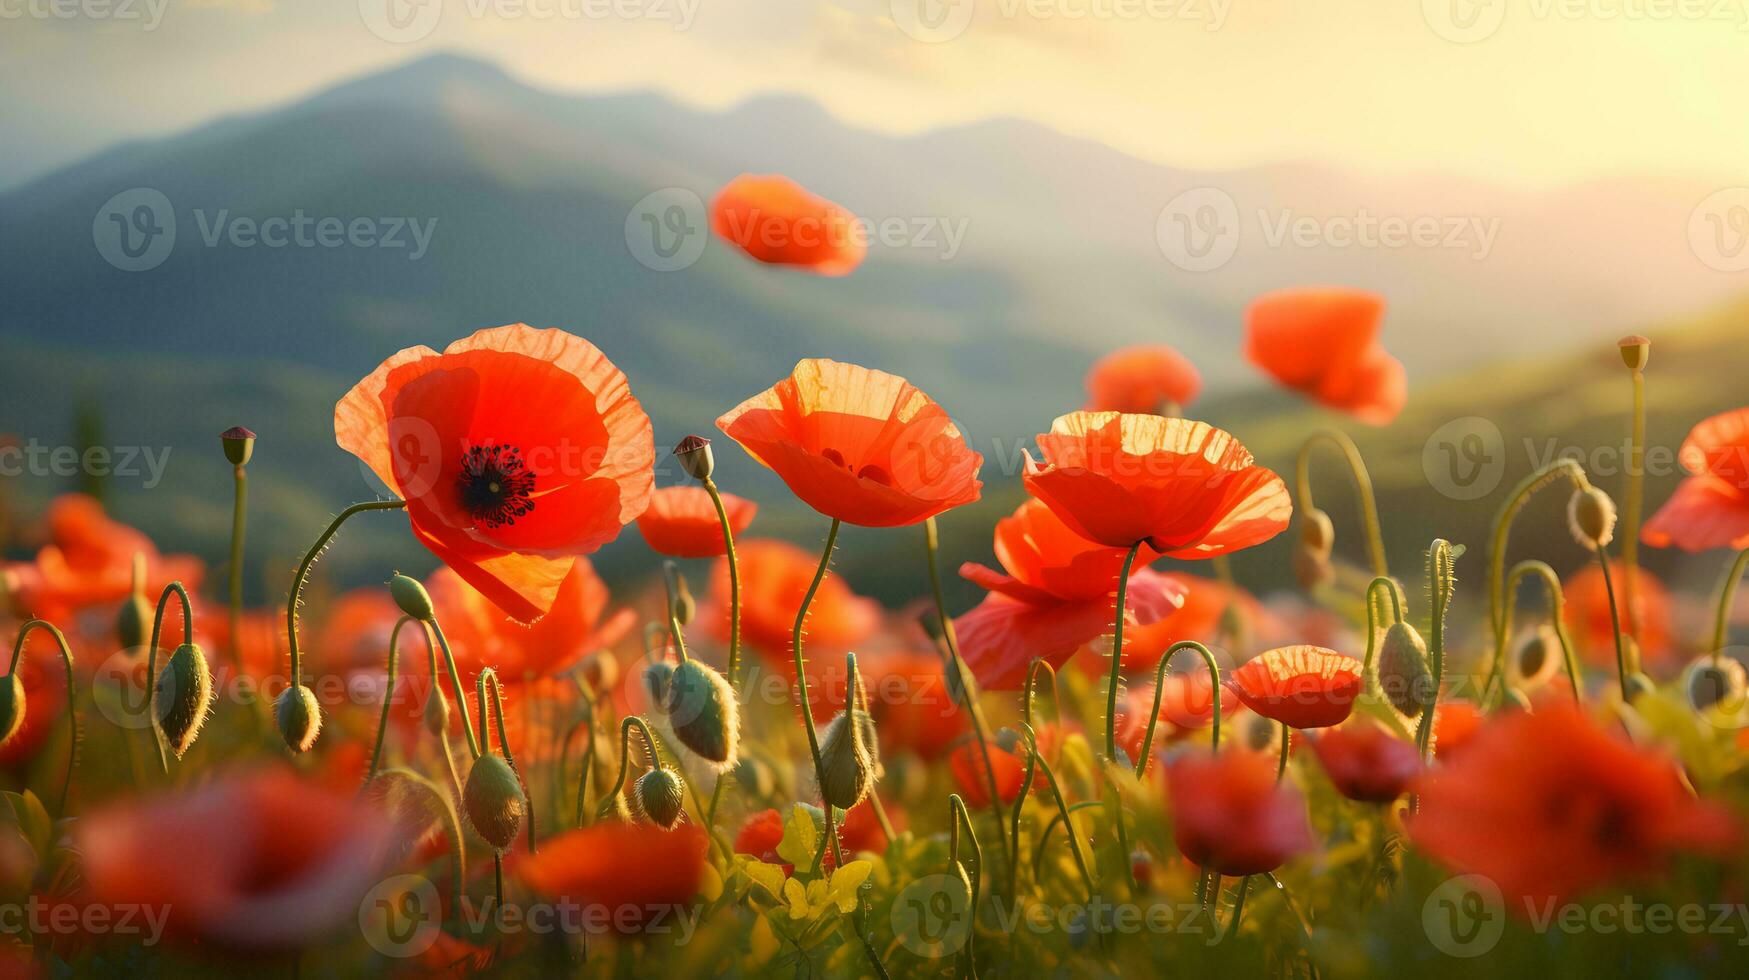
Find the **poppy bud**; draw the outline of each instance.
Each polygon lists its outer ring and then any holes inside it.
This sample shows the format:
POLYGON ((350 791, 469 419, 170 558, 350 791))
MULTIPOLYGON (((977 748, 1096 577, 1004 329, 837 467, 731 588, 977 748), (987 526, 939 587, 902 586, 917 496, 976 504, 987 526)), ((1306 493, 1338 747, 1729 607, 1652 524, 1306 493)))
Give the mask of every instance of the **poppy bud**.
POLYGON ((312 690, 307 686, 301 684, 286 688, 276 699, 274 709, 275 724, 287 747, 294 753, 302 753, 309 750, 317 739, 321 726, 321 714, 317 700, 312 690))
POLYGON ((196 739, 210 709, 213 696, 212 680, 209 665, 202 651, 195 645, 186 643, 177 647, 157 680, 154 697, 161 729, 173 753, 180 759, 196 739))
POLYGON ((223 450, 228 460, 235 466, 241 467, 248 463, 252 455, 256 434, 247 428, 239 426, 225 430, 221 435, 223 450))
POLYGON ((149 600, 142 594, 136 592, 130 594, 124 601, 117 615, 117 634, 121 649, 130 650, 143 646, 148 641, 150 625, 154 616, 154 609, 149 600))
POLYGON ((666 708, 672 678, 675 672, 674 665, 666 661, 656 661, 648 665, 643 672, 643 680, 647 697, 653 710, 662 710, 666 708))
POLYGON ((502 757, 487 752, 475 760, 464 787, 463 802, 469 821, 482 839, 500 852, 504 852, 515 838, 527 809, 527 801, 516 773, 502 757))
POLYGON ((422 622, 430 622, 434 617, 433 605, 429 595, 424 587, 418 580, 397 572, 389 581, 388 586, 394 600, 404 614, 422 622))
POLYGON ((1522 686, 1537 687, 1547 682, 1558 668, 1562 654, 1559 637, 1551 626, 1543 625, 1529 633, 1520 641, 1509 662, 1509 672, 1514 682, 1522 686))
POLYGON ((1291 565, 1296 581, 1302 590, 1310 592, 1334 579, 1335 573, 1327 553, 1318 553, 1301 541, 1292 550, 1290 556, 1291 565))
POLYGON ((733 689, 721 673, 695 659, 690 659, 673 669, 667 688, 667 709, 671 731, 680 743, 719 772, 727 771, 736 765, 739 729, 738 703, 733 689))
POLYGON ((1238 737, 1235 743, 1255 752, 1273 752, 1279 749, 1279 738, 1282 734, 1280 725, 1267 717, 1247 710, 1238 718, 1238 737))
POLYGON ((1738 661, 1725 657, 1702 656, 1691 663, 1685 672, 1684 685, 1689 702, 1697 712, 1716 708, 1722 711, 1733 712, 1742 707, 1746 688, 1746 674, 1744 666, 1738 661))
POLYGON ((683 785, 681 778, 674 770, 664 767, 658 767, 648 771, 635 782, 634 789, 638 808, 651 822, 664 829, 672 829, 679 821, 682 815, 683 785))
POLYGON ((1636 335, 1629 335, 1619 340, 1619 349, 1623 361, 1628 370, 1636 372, 1643 371, 1649 359, 1650 340, 1644 336, 1636 335))
POLYGON ((1655 685, 1651 679, 1643 673, 1637 671, 1627 675, 1625 687, 1625 700, 1630 704, 1643 696, 1653 693, 1655 685))
POLYGON ((608 651, 600 651, 585 659, 581 667, 583 680, 593 693, 600 695, 612 689, 618 684, 620 676, 620 664, 608 651))
POLYGON ((450 724, 451 710, 446 699, 440 690, 434 688, 426 700, 423 713, 423 718, 427 731, 434 736, 443 737, 448 730, 450 724))
POLYGON ((683 469, 688 475, 702 482, 710 478, 714 470, 714 460, 709 439, 696 435, 688 435, 675 446, 673 453, 683 469))
POLYGON ((1327 558, 1333 549, 1334 539, 1333 523, 1327 513, 1317 508, 1310 508, 1302 514, 1300 541, 1306 548, 1315 553, 1327 558))
POLYGON ((1405 716, 1413 718, 1432 705, 1435 695, 1425 642, 1416 630, 1406 622, 1398 622, 1387 630, 1379 654, 1378 679, 1387 699, 1405 716))
POLYGON ((681 626, 689 625, 696 612, 696 602, 683 575, 682 576, 674 562, 668 560, 664 565, 664 572, 667 579, 672 606, 671 611, 674 618, 681 626))
POLYGON ((1603 491, 1595 487, 1588 487, 1574 493, 1569 503, 1568 512, 1569 527, 1576 540, 1583 546, 1589 548, 1600 548, 1609 544, 1613 537, 1616 520, 1616 510, 1612 499, 1603 491))
POLYGON ((21 682, 16 672, 0 677, 0 746, 8 744, 21 728, 25 718, 26 706, 26 696, 21 682))
POLYGON ((821 767, 819 788, 823 802, 848 811, 866 797, 874 781, 875 761, 864 739, 871 726, 865 711, 840 712, 828 722, 820 746, 821 767), (849 721, 852 714, 859 716, 853 723, 849 721))
POLYGON ((769 766, 761 760, 749 755, 740 759, 733 769, 735 779, 752 798, 762 800, 771 797, 775 790, 774 776, 769 766))

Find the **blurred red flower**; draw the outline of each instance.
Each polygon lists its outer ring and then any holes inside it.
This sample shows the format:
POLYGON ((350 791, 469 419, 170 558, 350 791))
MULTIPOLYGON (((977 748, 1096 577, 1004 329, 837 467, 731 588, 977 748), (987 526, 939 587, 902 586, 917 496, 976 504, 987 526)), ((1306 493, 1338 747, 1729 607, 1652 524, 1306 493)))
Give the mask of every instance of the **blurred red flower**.
POLYGON ((1167 769, 1175 839, 1179 849, 1193 864, 1227 875, 1243 876, 1273 871, 1292 857, 1315 847, 1302 797, 1291 783, 1276 783, 1274 762, 1264 755, 1245 752, 1197 753, 1178 758, 1167 769))
POLYGON ((698 826, 684 823, 669 831, 650 824, 606 821, 544 839, 537 854, 518 853, 517 873, 530 888, 544 897, 572 901, 620 932, 637 932, 653 922, 670 921, 678 906, 690 904, 699 891, 706 862, 707 838, 698 826))
POLYGON ((984 458, 969 447, 959 429, 943 409, 902 377, 824 358, 799 361, 791 375, 718 418, 717 425, 762 464, 775 471, 795 495, 822 514, 856 525, 882 527, 914 525, 953 507, 977 500, 982 486, 976 474, 984 458))
POLYGON ((1139 542, 1168 557, 1194 559, 1232 553, 1264 542, 1286 528, 1293 507, 1287 491, 1277 474, 1255 464, 1251 455, 1234 437, 1205 423, 1154 416, 1080 412, 1056 418, 1051 431, 1036 438, 1045 462, 1040 464, 1027 452, 1024 479, 1027 491, 1047 505, 1069 527, 1087 539, 1110 547, 1127 549, 1139 542))
POLYGON ((1689 474, 1672 496, 1643 527, 1640 539, 1654 547, 1677 547, 1690 552, 1725 547, 1736 549, 1749 548, 1749 408, 1742 408, 1710 417, 1694 426, 1680 449, 1679 459, 1689 474))
POLYGON ((1178 410, 1194 401, 1202 387, 1201 375, 1192 362, 1172 346, 1158 344, 1127 347, 1106 355, 1093 365, 1086 377, 1088 396, 1087 411, 1100 412, 1111 411, 1136 414, 1178 414, 1178 410))
MULTIPOLYGON (((656 490, 651 497, 650 506, 636 521, 640 532, 651 549, 663 555, 689 558, 722 556, 727 552, 719 519, 709 494, 703 487, 677 486, 656 490)), ((754 502, 726 493, 721 495, 732 533, 737 537, 750 525, 758 509, 754 502)))
POLYGON ((0 569, 0 598, 9 594, 12 607, 22 615, 56 619, 90 606, 119 601, 131 593, 134 555, 144 556, 146 566, 144 588, 153 602, 171 581, 181 581, 191 593, 197 590, 205 574, 202 561, 187 555, 161 555, 144 533, 108 517, 101 503, 86 494, 64 494, 50 502, 45 519, 49 539, 31 562, 15 562, 0 569))
POLYGON ((1346 724, 1327 729, 1309 740, 1330 781, 1345 798, 1362 802, 1387 803, 1406 793, 1411 781, 1421 770, 1419 754, 1414 744, 1391 734, 1380 724, 1372 719, 1358 718, 1346 724))
POLYGON ((1443 701, 1436 706, 1432 734, 1435 758, 1443 762, 1455 758, 1469 746, 1482 725, 1483 718, 1476 705, 1469 701, 1443 701))
POLYGON ((863 674, 870 705, 883 752, 909 750, 926 760, 938 758, 966 728, 962 714, 947 685, 944 665, 939 655, 901 650, 869 652, 859 658, 859 669, 863 674))
POLYGON ((539 330, 518 324, 479 331, 438 353, 424 346, 406 349, 385 361, 338 402, 335 411, 336 440, 404 499, 415 537, 466 581, 519 622, 530 622, 547 613, 575 556, 588 554, 611 540, 645 509, 652 489, 654 453, 650 420, 629 388, 625 375, 589 342, 557 329, 539 330))
POLYGON ((1511 899, 1568 899, 1604 885, 1659 873, 1680 851, 1723 855, 1739 841, 1737 821, 1724 806, 1695 798, 1683 784, 1678 766, 1664 753, 1639 747, 1609 732, 1564 696, 1541 699, 1533 712, 1511 712, 1490 718, 1461 755, 1415 781, 1422 809, 1408 826, 1414 843, 1439 863, 1458 872, 1486 875, 1511 899))
MULTIPOLYGON (((789 543, 772 539, 750 539, 736 544, 742 583, 741 631, 744 642, 761 654, 764 661, 794 681, 794 665, 791 647, 793 623, 817 568, 818 558, 789 543)), ((829 571, 810 606, 806 624, 806 643, 810 669, 836 661, 841 674, 843 654, 869 636, 880 623, 879 607, 874 601, 855 595, 841 577, 829 571)), ((716 561, 712 575, 710 621, 719 638, 726 640, 729 634, 729 588, 727 560, 716 561)), ((842 680, 837 686, 841 704, 842 680)))
POLYGON ((710 220, 713 233, 761 263, 795 267, 824 276, 844 276, 853 270, 863 261, 868 247, 858 217, 839 205, 811 193, 786 176, 742 174, 721 189, 710 204, 710 220))
MULTIPOLYGON (((440 623, 449 639, 465 686, 471 691, 477 674, 486 667, 495 668, 503 684, 517 684, 527 679, 551 677, 564 672, 583 657, 620 641, 633 626, 637 616, 631 609, 619 609, 608 615, 610 593, 587 559, 579 557, 564 576, 547 616, 528 626, 506 615, 453 570, 440 567, 426 582, 440 623)), ((423 657, 423 642, 415 634, 403 636, 403 657, 410 653, 423 657)))
POLYGON ((1252 711, 1295 729, 1323 728, 1339 724, 1349 715, 1362 686, 1362 661, 1324 648, 1302 645, 1273 649, 1255 657, 1227 675, 1225 687, 1252 711))
POLYGON ((1176 642, 1187 640, 1209 643, 1217 639, 1223 616, 1232 605, 1242 624, 1256 625, 1267 618, 1265 608, 1255 597, 1241 588, 1210 579, 1173 571, 1162 575, 1182 589, 1183 603, 1179 608, 1152 622, 1126 626, 1121 657, 1125 672, 1151 672, 1166 651, 1176 642))
MULTIPOLYGON (((1614 625, 1611 618, 1608 594, 1600 567, 1593 559, 1564 582, 1566 621, 1585 660, 1592 665, 1615 669, 1614 625)), ((1668 660, 1675 651, 1671 629, 1672 601, 1662 582, 1648 570, 1640 568, 1636 577, 1634 603, 1639 612, 1640 627, 1637 639, 1643 663, 1656 664, 1668 660)), ((1629 607, 1625 587, 1625 565, 1612 559, 1611 568, 1617 611, 1623 633, 1630 632, 1629 607)))
POLYGON ((1406 379, 1403 364, 1378 345, 1377 336, 1384 308, 1384 298, 1370 292, 1338 287, 1312 287, 1279 290, 1259 296, 1246 311, 1246 357, 1284 386, 1300 392, 1324 405, 1347 412, 1366 423, 1383 426, 1396 417, 1406 401, 1406 379))

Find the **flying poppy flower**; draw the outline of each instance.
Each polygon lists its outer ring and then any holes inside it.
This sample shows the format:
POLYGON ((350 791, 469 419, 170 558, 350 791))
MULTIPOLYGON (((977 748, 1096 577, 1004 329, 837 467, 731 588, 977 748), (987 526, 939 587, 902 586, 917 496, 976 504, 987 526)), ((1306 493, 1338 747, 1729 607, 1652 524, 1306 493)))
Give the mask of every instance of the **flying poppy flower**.
POLYGON ((1232 435, 1201 422, 1156 416, 1080 412, 1056 418, 1050 432, 1035 439, 1046 461, 1041 464, 1026 453, 1024 480, 1027 491, 1047 505, 1066 525, 1085 538, 1110 547, 1127 549, 1140 542, 1166 557, 1196 559, 1228 554, 1262 543, 1286 528, 1293 508, 1286 487, 1276 473, 1255 464, 1252 456, 1232 435))
POLYGON ((568 900, 590 910, 602 910, 617 931, 635 932, 693 900, 700 888, 706 863, 707 838, 696 825, 685 824, 668 831, 651 824, 606 821, 544 839, 537 855, 522 855, 519 851, 518 874, 531 889, 548 898, 568 900))
MULTIPOLYGON (((637 520, 639 531, 653 551, 672 557, 693 558, 723 556, 727 551, 718 514, 709 493, 701 487, 677 486, 657 490, 652 495, 650 505, 637 520)), ((758 509, 754 502, 723 492, 721 496, 732 533, 737 537, 749 526, 758 509)))
POLYGON ((1129 347, 1107 354, 1094 364, 1085 379, 1088 396, 1087 411, 1100 412, 1111 411, 1136 414, 1178 414, 1178 410, 1194 401, 1202 387, 1201 375, 1192 362, 1173 347, 1161 344, 1129 347))
MULTIPOLYGON (((1615 670, 1615 626, 1610 614, 1608 594, 1600 567, 1592 560, 1564 582, 1566 621, 1586 662, 1615 670)), ((1637 639, 1643 664, 1656 664, 1668 660, 1675 651, 1672 639, 1672 600, 1664 584, 1648 570, 1640 568, 1636 576, 1633 605, 1638 608, 1640 628, 1637 639)), ((1630 631, 1629 606, 1624 581, 1625 565, 1612 559, 1611 567, 1617 611, 1622 630, 1630 631)))
MULTIPOLYGON (((1014 690, 1022 686, 1032 661, 1044 659, 1055 669, 1082 647, 1113 628, 1115 617, 1115 587, 1125 559, 1124 550, 1095 543, 1075 532, 1045 504, 1029 499, 995 527, 994 551, 1006 574, 976 563, 962 564, 960 575, 990 591, 984 602, 954 621, 964 662, 982 686, 994 690, 1014 690)), ((1145 547, 1132 567, 1125 612, 1126 622, 1149 623, 1175 612, 1183 602, 1182 590, 1174 579, 1142 567, 1158 555, 1145 547)))
POLYGON ((380 879, 390 832, 383 817, 345 791, 332 791, 279 769, 222 777, 173 796, 125 803, 82 817, 73 830, 91 900, 99 905, 161 909, 168 914, 168 931, 185 940, 236 949, 287 949, 304 945, 357 916, 359 898, 380 879))
MULTIPOLYGON (((789 543, 772 539, 750 539, 736 544, 741 576, 741 628, 743 640, 767 662, 793 681, 792 632, 795 618, 818 566, 816 557, 789 543)), ((806 632, 811 667, 837 660, 841 669, 843 654, 869 636, 880 623, 879 604, 854 594, 842 577, 829 571, 816 593, 807 615, 806 632)), ((720 640, 729 636, 729 580, 727 560, 722 559, 713 568, 709 617, 720 640)))
POLYGON ((1419 754, 1414 744, 1391 735, 1378 722, 1365 718, 1329 729, 1311 739, 1311 745, 1330 781, 1345 798, 1361 802, 1388 803, 1407 792, 1410 782, 1421 770, 1419 754))
POLYGON ((1273 649, 1257 656, 1227 675, 1225 687, 1252 711, 1295 729, 1323 728, 1337 725, 1347 718, 1362 687, 1362 665, 1359 660, 1324 648, 1302 645, 1273 649))
POLYGON ((1314 845, 1303 799, 1290 782, 1277 783, 1274 763, 1264 755, 1244 752, 1198 753, 1184 755, 1167 767, 1175 840, 1180 852, 1194 864, 1226 875, 1243 876, 1274 871, 1293 856, 1311 850, 1314 845))
POLYGON ((1672 497, 1643 525, 1641 540, 1654 547, 1675 547, 1692 552, 1724 547, 1739 549, 1749 547, 1749 408, 1741 408, 1708 418, 1694 426, 1680 449, 1679 460, 1690 475, 1680 484, 1672 497))
POLYGON ((1376 341, 1385 301, 1375 293, 1336 287, 1282 289, 1259 296, 1246 311, 1246 358, 1284 385, 1326 406, 1347 412, 1366 423, 1383 426, 1396 417, 1406 401, 1406 377, 1402 363, 1383 349, 1376 341))
POLYGON ((1435 710, 1433 732, 1435 758, 1442 761, 1448 761, 1463 752, 1481 728, 1483 719, 1479 709, 1473 702, 1465 701, 1447 700, 1439 703, 1435 710))
POLYGON ((718 418, 717 425, 759 462, 775 471, 798 497, 822 514, 854 525, 888 527, 917 524, 948 509, 977 500, 982 486, 976 475, 984 457, 969 448, 960 430, 941 407, 901 377, 823 358, 799 361, 791 375, 718 418))
POLYGON ((49 505, 45 517, 48 540, 31 562, 14 563, 4 568, 1 595, 10 594, 13 607, 23 614, 54 618, 96 605, 116 602, 131 594, 134 556, 143 556, 146 565, 144 587, 152 601, 172 581, 180 581, 193 593, 204 578, 204 565, 194 556, 161 554, 144 533, 108 517, 101 503, 86 494, 75 493, 58 496, 49 505))
POLYGON ((1532 712, 1513 712, 1490 719, 1460 756, 1416 780, 1422 810, 1408 825, 1412 841, 1433 859, 1455 871, 1485 875, 1511 899, 1570 899, 1607 884, 1657 875, 1681 852, 1726 855, 1739 839, 1737 821, 1723 805, 1694 798, 1683 783, 1678 765, 1663 752, 1639 747, 1607 731, 1567 698, 1543 698, 1532 712))
POLYGON ((654 456, 651 423, 622 374, 592 343, 565 332, 516 324, 479 331, 438 353, 423 346, 406 349, 385 361, 338 402, 335 411, 336 440, 405 500, 415 538, 476 589, 518 621, 529 622, 548 612, 575 556, 593 553, 645 510, 652 489, 654 456))
POLYGON ((721 189, 709 205, 712 232, 758 261, 767 264, 791 266, 823 276, 840 277, 854 270, 866 257, 867 243, 858 217, 839 205, 811 193, 786 176, 742 174, 721 189))
POLYGON ((907 749, 926 760, 939 757, 966 728, 960 708, 947 686, 944 663, 939 655, 901 650, 870 652, 858 659, 869 697, 871 713, 884 751, 907 749))

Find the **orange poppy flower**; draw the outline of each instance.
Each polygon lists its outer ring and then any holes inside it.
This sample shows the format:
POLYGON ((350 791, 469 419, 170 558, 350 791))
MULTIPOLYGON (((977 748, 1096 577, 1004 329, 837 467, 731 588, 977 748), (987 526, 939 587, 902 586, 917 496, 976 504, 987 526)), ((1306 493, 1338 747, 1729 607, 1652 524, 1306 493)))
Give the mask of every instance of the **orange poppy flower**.
MULTIPOLYGON (((948 757, 949 769, 958 792, 970 808, 978 809, 989 806, 989 775, 994 774, 997 796, 1002 805, 1009 805, 1018 797, 1023 782, 1028 755, 1025 742, 1011 730, 1004 729, 989 745, 990 771, 986 771, 982 749, 975 739, 964 739, 948 757)), ((1035 732, 1039 751, 1048 760, 1053 758, 1062 741, 1062 729, 1054 723, 1043 723, 1035 732)), ((1031 792, 1039 792, 1044 779, 1036 774, 1031 792)))
POLYGON ((1385 301, 1375 293, 1337 287, 1283 289, 1260 296, 1247 309, 1246 357, 1283 385, 1329 407, 1347 412, 1366 423, 1383 426, 1396 417, 1406 401, 1406 375, 1402 364, 1376 342, 1385 301))
POLYGON ((712 232, 761 263, 790 266, 825 276, 840 277, 854 270, 865 258, 867 247, 864 229, 855 215, 843 207, 811 193, 785 176, 742 174, 720 190, 709 206, 712 232))
POLYGON ((1217 639, 1223 617, 1231 604, 1242 623, 1255 625, 1268 619, 1266 610, 1256 598, 1243 589, 1212 579, 1175 572, 1161 573, 1183 593, 1183 603, 1179 608, 1152 622, 1126 628, 1121 656, 1123 669, 1127 672, 1148 672, 1154 669, 1165 652, 1176 642, 1190 640, 1207 643, 1217 639))
POLYGON ((1252 456, 1234 437, 1205 423, 1153 416, 1079 412, 1056 418, 1049 433, 1036 437, 1045 462, 1041 464, 1026 453, 1024 480, 1027 491, 1047 505, 1065 524, 1087 539, 1110 547, 1127 549, 1139 541, 1167 557, 1197 559, 1232 553, 1264 542, 1286 528, 1293 508, 1286 488, 1276 473, 1255 464, 1252 456))
POLYGON ((1273 871, 1291 858, 1314 847, 1303 798, 1291 782, 1276 782, 1274 761, 1261 754, 1243 752, 1195 753, 1182 756, 1167 768, 1175 841, 1181 853, 1195 865, 1227 875, 1242 876, 1273 871))
POLYGON ((97 904, 162 909, 168 914, 168 931, 185 940, 236 949, 285 949, 299 947, 356 918, 359 899, 383 875, 382 860, 389 843, 389 828, 380 815, 354 799, 352 791, 333 791, 280 769, 224 776, 173 796, 124 803, 81 818, 74 831, 91 900, 97 904))
POLYGON ((1485 875, 1512 899, 1568 899, 1608 884, 1658 874, 1679 851, 1724 855, 1738 838, 1736 821, 1723 806, 1694 798, 1684 786, 1676 763, 1662 752, 1639 747, 1605 730, 1567 698, 1544 698, 1533 712, 1509 712, 1490 719, 1460 756, 1416 780, 1422 809, 1409 825, 1412 841, 1431 857, 1453 871, 1485 875))
MULTIPOLYGON (((742 584, 741 628, 743 641, 793 682, 794 669, 791 643, 794 620, 817 568, 817 557, 790 543, 772 539, 750 539, 736 544, 742 584)), ((829 571, 815 596, 806 621, 806 642, 810 668, 836 661, 841 671, 843 654, 869 636, 880 623, 879 606, 875 601, 855 595, 842 577, 829 571)), ((720 640, 729 636, 729 581, 727 560, 723 558, 713 565, 709 618, 720 640)))
POLYGON ((45 518, 48 540, 32 562, 13 563, 0 572, 4 580, 0 596, 10 594, 13 607, 21 614, 56 618, 95 605, 119 601, 129 595, 132 585, 133 558, 138 553, 146 558, 145 589, 151 601, 172 581, 180 581, 192 592, 198 589, 205 574, 202 561, 187 555, 162 556, 145 534, 108 517, 101 503, 86 494, 73 493, 59 496, 50 503, 45 518))
POLYGON ((1335 726, 1347 718, 1362 687, 1362 665, 1359 660, 1324 648, 1301 645, 1273 649, 1257 656, 1227 675, 1224 686, 1252 711, 1297 730, 1335 726))
POLYGON ((484 330, 452 344, 441 354, 423 346, 401 350, 355 386, 335 407, 336 440, 405 500, 415 538, 518 622, 536 620, 551 607, 574 556, 590 553, 611 540, 646 508, 653 484, 654 452, 650 420, 630 390, 625 375, 589 342, 562 331, 514 325, 484 330))
POLYGON ((1414 744, 1392 735, 1375 721, 1361 717, 1353 722, 1326 730, 1310 740, 1312 747, 1330 781, 1345 798, 1362 802, 1387 803, 1406 793, 1410 783, 1421 769, 1419 754, 1414 744))
POLYGON ((947 686, 944 664, 938 654, 895 650, 868 653, 858 659, 870 703, 870 710, 884 752, 909 749, 923 759, 938 758, 965 729, 965 722, 960 709, 947 686))
POLYGON ((1100 412, 1111 411, 1136 414, 1171 414, 1194 401, 1202 387, 1201 375, 1192 362, 1173 347, 1161 344, 1129 347, 1107 354, 1095 363, 1086 377, 1088 396, 1087 411, 1100 412))
POLYGON ((799 361, 790 376, 721 416, 716 424, 759 462, 774 470, 800 499, 824 515, 862 526, 889 527, 917 524, 948 509, 977 500, 982 486, 976 475, 984 457, 969 448, 956 424, 938 404, 901 377, 823 358, 799 361))
POLYGON ((538 855, 518 853, 517 873, 530 888, 542 896, 574 902, 622 932, 636 932, 652 921, 670 920, 677 907, 690 903, 698 893, 706 863, 707 840, 703 831, 691 823, 667 831, 650 824, 609 821, 566 832, 542 841, 538 855))
MULTIPOLYGON (((1608 594, 1600 567, 1592 560, 1564 582, 1566 621, 1585 660, 1593 666, 1615 669, 1614 625, 1611 620, 1608 594)), ((1639 609, 1640 629, 1637 638, 1643 664, 1656 664, 1667 661, 1675 652, 1671 626, 1672 600, 1663 583, 1647 569, 1640 568, 1636 577, 1634 603, 1639 609)), ((1611 568, 1617 611, 1623 632, 1631 630, 1625 586, 1625 565, 1612 559, 1611 568)))
MULTIPOLYGON (((722 556, 726 553, 726 546, 717 514, 709 493, 701 487, 677 486, 657 490, 652 494, 649 508, 636 520, 639 530, 651 549, 666 556, 690 558, 722 556)), ((759 508, 753 501, 722 492, 721 497, 732 533, 737 537, 749 526, 759 508)))
POLYGON ((1690 475, 1678 487, 1674 494, 1641 529, 1641 540, 1654 547, 1677 547, 1690 552, 1723 547, 1738 549, 1749 547, 1749 407, 1712 416, 1693 427, 1682 446, 1678 457, 1690 475))
MULTIPOLYGON (((472 692, 475 678, 486 667, 494 667, 503 684, 517 684, 527 679, 551 677, 564 672, 584 656, 618 643, 636 622, 636 613, 623 608, 608 615, 609 591, 586 558, 577 559, 565 576, 547 615, 529 627, 506 615, 452 569, 440 568, 425 583, 467 689, 472 692)), ((410 651, 423 654, 422 641, 403 636, 403 657, 410 651)))
MULTIPOLYGON (((1018 690, 1033 660, 1044 659, 1055 669, 1086 644, 1112 629, 1115 616, 1115 585, 1125 559, 1124 550, 1097 544, 1075 532, 1045 504, 1030 499, 996 525, 994 551, 1006 574, 976 563, 963 563, 960 574, 990 592, 982 603, 954 621, 964 661, 982 686, 993 690, 1018 690)), ((1175 612, 1182 602, 1182 591, 1173 579, 1141 567, 1159 556, 1145 547, 1132 568, 1126 603, 1126 622, 1149 623, 1175 612)))

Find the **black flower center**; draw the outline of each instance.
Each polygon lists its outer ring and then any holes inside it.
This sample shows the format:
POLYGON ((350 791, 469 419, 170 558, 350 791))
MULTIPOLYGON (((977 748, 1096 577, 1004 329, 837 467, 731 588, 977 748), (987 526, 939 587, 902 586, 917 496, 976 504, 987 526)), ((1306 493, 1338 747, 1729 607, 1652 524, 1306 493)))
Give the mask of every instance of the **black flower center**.
POLYGON ((534 509, 535 503, 531 497, 535 484, 535 476, 528 471, 518 448, 506 445, 477 445, 468 449, 462 460, 457 486, 461 506, 478 524, 490 529, 511 524, 534 509))

